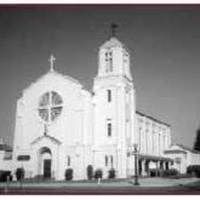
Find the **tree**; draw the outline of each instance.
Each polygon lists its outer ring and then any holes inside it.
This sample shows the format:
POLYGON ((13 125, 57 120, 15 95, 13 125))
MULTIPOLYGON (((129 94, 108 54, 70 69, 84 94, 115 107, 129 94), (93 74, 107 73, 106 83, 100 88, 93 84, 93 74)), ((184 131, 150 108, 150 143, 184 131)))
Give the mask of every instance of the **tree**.
POLYGON ((200 165, 189 165, 187 168, 187 174, 194 175, 197 177, 200 177, 200 165))
POLYGON ((200 151, 200 127, 196 132, 196 139, 194 143, 194 150, 200 151))
POLYGON ((17 168, 16 171, 16 175, 17 181, 21 181, 23 178, 24 180, 25 172, 24 168, 17 168))
POLYGON ((108 178, 110 179, 114 179, 116 175, 115 173, 115 169, 113 168, 112 167, 109 171, 108 178))
POLYGON ((68 168, 67 170, 66 168, 65 175, 65 180, 72 180, 73 178, 73 169, 72 168, 68 168))
POLYGON ((87 174, 88 180, 92 180, 93 176, 93 169, 92 165, 88 165, 87 170, 87 174))
POLYGON ((94 178, 96 179, 100 179, 98 178, 102 179, 103 173, 101 169, 97 169, 95 172, 94 178))

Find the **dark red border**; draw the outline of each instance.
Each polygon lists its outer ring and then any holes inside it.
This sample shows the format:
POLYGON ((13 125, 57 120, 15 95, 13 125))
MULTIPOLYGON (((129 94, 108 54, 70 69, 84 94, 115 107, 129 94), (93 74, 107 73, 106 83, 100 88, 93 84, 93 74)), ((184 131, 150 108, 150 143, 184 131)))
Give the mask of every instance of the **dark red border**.
MULTIPOLYGON (((35 188, 24 189, 10 188, 6 191, 5 189, 0 188, 0 195, 59 195, 200 195, 200 188, 146 188, 142 187, 134 188, 129 187, 125 188, 111 188, 107 189, 99 188, 72 188, 48 188, 47 189, 35 188)), ((116 11, 124 10, 155 11, 200 11, 200 4, 0 4, 0 10, 6 10, 7 11, 27 9, 34 10, 46 10, 46 9, 54 11, 59 10, 81 11, 82 10, 97 10, 101 11, 109 9, 112 9, 116 11)))
POLYGON ((97 9, 99 10, 110 9, 114 9, 119 10, 117 9, 138 10, 142 10, 165 11, 169 10, 174 11, 181 11, 186 10, 184 11, 195 10, 199 10, 200 8, 200 4, 0 4, 0 9, 48 9, 56 10, 54 9, 79 10, 97 9))

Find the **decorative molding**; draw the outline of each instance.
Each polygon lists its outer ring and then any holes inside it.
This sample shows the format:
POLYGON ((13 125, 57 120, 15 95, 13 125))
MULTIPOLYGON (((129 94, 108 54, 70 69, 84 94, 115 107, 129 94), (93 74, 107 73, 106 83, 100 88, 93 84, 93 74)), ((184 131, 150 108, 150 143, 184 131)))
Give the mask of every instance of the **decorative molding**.
POLYGON ((41 136, 37 138, 32 142, 31 141, 31 145, 32 145, 40 141, 44 138, 50 139, 52 142, 59 145, 63 143, 61 142, 57 139, 51 136, 47 135, 42 135, 44 136, 41 136))

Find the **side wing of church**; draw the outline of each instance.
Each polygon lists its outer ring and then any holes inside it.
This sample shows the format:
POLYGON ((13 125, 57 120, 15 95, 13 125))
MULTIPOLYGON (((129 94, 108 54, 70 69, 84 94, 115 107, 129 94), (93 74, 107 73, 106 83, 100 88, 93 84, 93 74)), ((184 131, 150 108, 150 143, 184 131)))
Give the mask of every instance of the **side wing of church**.
MULTIPOLYGON (((152 117, 144 114, 136 110, 136 104, 135 99, 136 93, 130 69, 130 55, 125 46, 116 37, 112 37, 99 47, 98 59, 98 71, 94 81, 92 94, 85 90, 79 82, 71 77, 60 74, 54 70, 52 61, 50 71, 41 77, 34 83, 24 90, 21 97, 17 100, 16 121, 12 158, 8 167, 14 174, 17 168, 24 168, 26 178, 30 178, 38 176, 60 180, 65 179, 65 173, 68 168, 73 169, 73 180, 87 179, 87 172, 88 166, 92 166, 94 171, 100 169, 103 173, 103 178, 107 178, 109 169, 114 169, 116 173, 116 178, 126 178, 135 175, 135 164, 133 147, 137 148, 138 158, 139 175, 150 175, 150 169, 168 169, 172 167, 179 168, 175 161, 177 152, 172 148, 171 139, 171 127, 167 124, 152 117)), ((183 169, 181 172, 185 173, 185 169, 190 163, 184 161, 185 156, 182 161, 183 169)), ((5 163, 3 157, 0 149, 0 162, 5 163)), ((199 153, 196 157, 200 157, 199 153)))

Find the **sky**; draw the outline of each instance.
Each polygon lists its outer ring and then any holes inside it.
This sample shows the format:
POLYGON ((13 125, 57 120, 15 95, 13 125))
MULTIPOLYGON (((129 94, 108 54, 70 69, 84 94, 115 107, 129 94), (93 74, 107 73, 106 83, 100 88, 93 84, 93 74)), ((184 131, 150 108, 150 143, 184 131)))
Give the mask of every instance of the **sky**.
POLYGON ((77 79, 87 90, 92 91, 93 79, 96 76, 98 67, 97 62, 98 47, 109 38, 109 27, 112 22, 118 23, 117 38, 124 43, 129 50, 131 58, 131 70, 133 77, 136 90, 136 106, 139 111, 170 124, 172 129, 172 139, 173 143, 180 143, 192 148, 196 135, 196 131, 200 124, 200 20, 200 7, 178 6, 119 6, 42 6, 6 7, 2 5, 0 7, 0 90, 1 94, 0 101, 0 137, 3 137, 7 143, 12 145, 15 125, 16 101, 20 97, 23 90, 49 70, 48 58, 52 52, 56 58, 56 70, 61 73, 71 76, 77 79))

